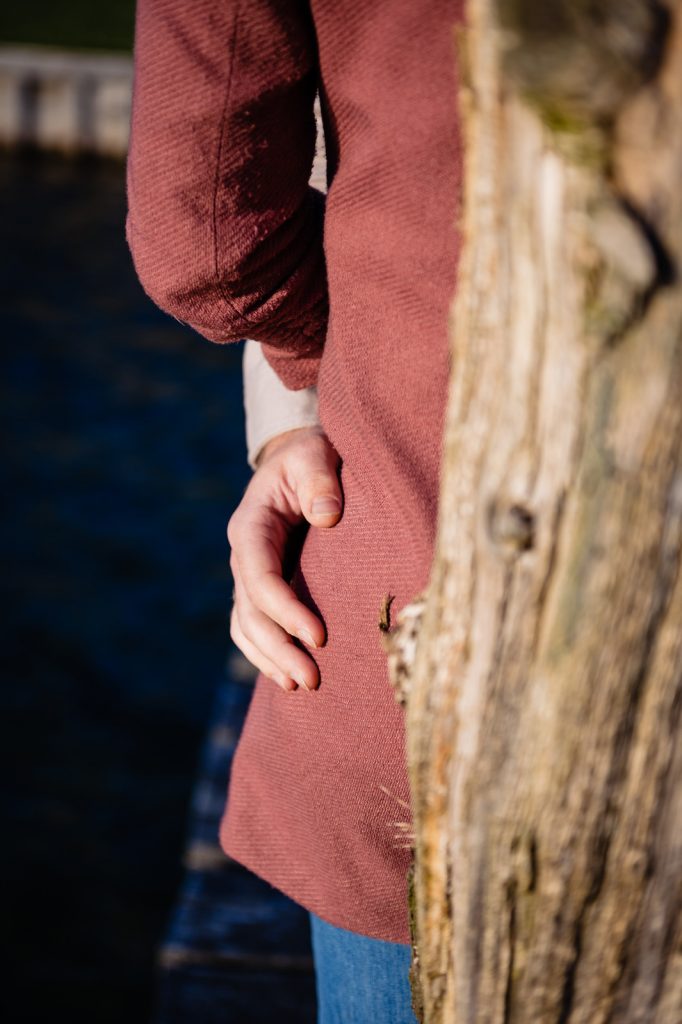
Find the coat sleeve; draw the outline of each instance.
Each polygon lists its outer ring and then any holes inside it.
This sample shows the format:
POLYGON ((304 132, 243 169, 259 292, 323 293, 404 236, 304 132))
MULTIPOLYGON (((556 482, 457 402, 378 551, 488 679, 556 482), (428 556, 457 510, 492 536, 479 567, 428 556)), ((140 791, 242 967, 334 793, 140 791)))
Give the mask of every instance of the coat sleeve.
POLYGON ((213 342, 224 343, 247 337, 263 342, 265 356, 288 388, 297 389, 315 384, 326 331, 328 304, 323 249, 324 195, 308 185, 315 147, 314 99, 318 81, 316 40, 308 3, 293 0, 138 0, 135 36, 133 108, 127 174, 128 208, 126 234, 138 276, 146 292, 160 307, 213 342))

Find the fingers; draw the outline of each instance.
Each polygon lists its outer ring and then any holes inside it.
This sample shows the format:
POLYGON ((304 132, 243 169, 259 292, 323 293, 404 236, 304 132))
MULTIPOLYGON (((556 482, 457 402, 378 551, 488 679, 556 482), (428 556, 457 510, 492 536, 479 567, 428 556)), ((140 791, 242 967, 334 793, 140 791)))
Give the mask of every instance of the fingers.
POLYGON ((319 442, 304 453, 294 454, 291 460, 291 473, 295 490, 300 503, 302 513, 308 522, 317 527, 327 528, 335 525, 341 516, 343 505, 342 491, 338 473, 339 457, 337 452, 326 438, 321 438, 319 442))
POLYGON ((285 631, 255 607, 248 597, 240 579, 235 579, 235 591, 234 620, 232 624, 236 634, 232 637, 244 654, 266 674, 271 675, 262 665, 270 664, 278 675, 277 681, 282 685, 282 679, 291 680, 309 690, 316 689, 319 684, 319 674, 316 664, 305 652, 295 645, 285 631), (238 641, 244 641, 249 649, 248 653, 238 641))
POLYGON ((343 495, 338 473, 339 455, 321 430, 298 429, 273 439, 269 442, 240 504, 228 523, 227 538, 231 548, 230 564, 235 582, 235 605, 231 617, 232 640, 255 666, 285 689, 293 689, 298 684, 314 690, 319 684, 319 675, 316 663, 290 639, 295 636, 308 647, 321 647, 326 641, 324 625, 316 615, 298 599, 282 575, 284 554, 292 532, 304 518, 314 527, 330 528, 338 522, 343 510, 343 495))
POLYGON ((289 526, 270 508, 266 513, 247 520, 238 537, 234 538, 230 563, 235 581, 239 580, 254 607, 276 623, 289 634, 297 637, 304 643, 312 647, 321 646, 325 640, 324 627, 316 615, 296 598, 291 588, 282 577, 282 557, 289 526))
POLYGON ((250 641, 245 637, 240 627, 236 607, 232 608, 230 623, 230 635, 234 643, 254 667, 278 684, 284 691, 290 691, 297 688, 296 682, 285 675, 250 641))

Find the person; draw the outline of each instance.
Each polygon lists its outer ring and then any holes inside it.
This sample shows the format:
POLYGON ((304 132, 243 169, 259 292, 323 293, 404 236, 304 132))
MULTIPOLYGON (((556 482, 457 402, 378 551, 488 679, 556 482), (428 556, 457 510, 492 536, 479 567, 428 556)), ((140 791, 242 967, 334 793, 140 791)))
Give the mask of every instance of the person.
POLYGON ((404 838, 410 822, 403 711, 392 694, 379 625, 382 609, 400 610, 427 584, 435 536, 443 427, 449 373, 448 316, 456 278, 461 151, 457 114, 456 29, 463 19, 460 2, 388 0, 379 5, 360 5, 348 0, 196 0, 138 0, 126 228, 135 267, 145 290, 157 304, 216 344, 251 338, 284 385, 293 392, 317 386, 319 422, 272 438, 228 527, 235 588, 232 636, 260 670, 235 754, 220 834, 222 849, 310 911, 321 1024, 412 1020, 407 979, 410 939, 406 879, 412 853, 404 838), (313 105, 318 91, 325 131, 328 196, 308 184, 315 139, 313 105), (319 489, 340 505, 317 516, 312 503, 319 489), (291 543, 302 521, 310 524, 289 570, 291 543))

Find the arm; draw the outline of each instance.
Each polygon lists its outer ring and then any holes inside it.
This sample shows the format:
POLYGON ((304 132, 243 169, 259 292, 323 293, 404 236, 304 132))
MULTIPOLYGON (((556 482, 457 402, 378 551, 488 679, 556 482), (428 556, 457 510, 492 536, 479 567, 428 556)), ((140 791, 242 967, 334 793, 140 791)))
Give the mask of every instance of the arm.
MULTIPOLYGON (((338 456, 318 422, 316 388, 291 391, 284 386, 267 361, 260 344, 249 339, 244 348, 243 371, 248 461, 255 474, 227 528, 232 545, 231 562, 235 584, 234 602, 230 618, 230 633, 235 644, 253 665, 286 690, 296 689, 297 683, 314 690, 318 683, 317 665, 290 638, 296 634, 307 646, 325 643, 324 625, 304 606, 296 601, 289 586, 282 587, 282 558, 290 527, 304 518, 315 527, 329 528, 338 522, 343 500, 338 473, 338 456), (284 497, 285 518, 281 515, 284 497)), ((312 180, 325 189, 324 142, 320 114, 317 108, 317 145, 312 180)))
MULTIPOLYGON (((319 425, 316 388, 310 387, 294 391, 285 387, 267 360, 260 343, 247 339, 244 349, 243 368, 244 398, 248 465, 255 470, 267 444, 278 435, 293 429, 319 425)), ((314 158, 310 184, 325 192, 327 175, 325 142, 319 98, 315 102, 316 137, 314 158)))
POLYGON ((212 341, 222 343, 249 337, 264 343, 264 354, 288 388, 297 389, 315 384, 327 323, 327 291, 322 242, 324 196, 308 184, 315 144, 314 100, 318 77, 315 35, 307 4, 298 0, 191 0, 138 0, 135 43, 135 72, 130 146, 127 170, 128 208, 126 231, 137 273, 147 293, 158 305, 212 341))

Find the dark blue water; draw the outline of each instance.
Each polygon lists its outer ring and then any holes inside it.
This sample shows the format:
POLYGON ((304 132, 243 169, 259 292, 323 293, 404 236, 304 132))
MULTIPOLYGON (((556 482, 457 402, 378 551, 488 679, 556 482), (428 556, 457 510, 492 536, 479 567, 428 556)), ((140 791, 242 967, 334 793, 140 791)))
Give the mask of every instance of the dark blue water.
POLYGON ((55 1015, 75 1022, 147 1021, 151 1004, 153 959, 179 881, 185 814, 205 723, 229 647, 227 612, 231 586, 224 526, 249 477, 244 454, 240 345, 216 346, 166 317, 147 300, 137 283, 124 238, 125 196, 121 165, 4 156, 0 160, 0 318, 2 334, 2 687, 0 725, 6 762, 2 852, 4 965, 10 979, 3 995, 21 1000, 4 1020, 41 1022, 55 1015))

